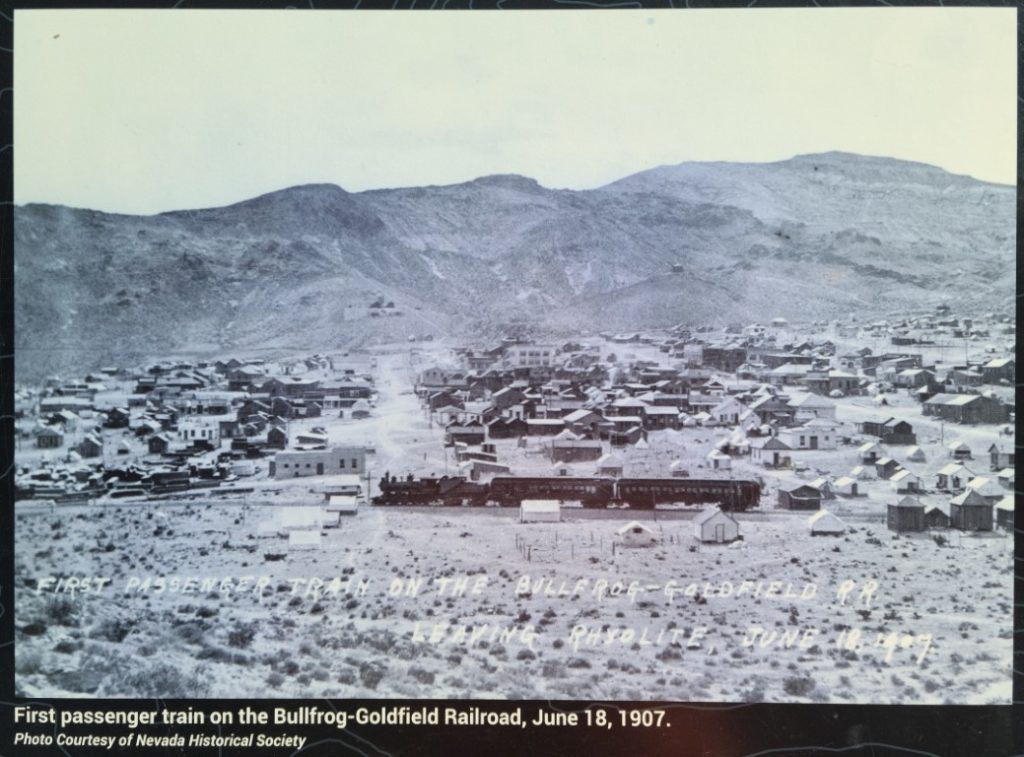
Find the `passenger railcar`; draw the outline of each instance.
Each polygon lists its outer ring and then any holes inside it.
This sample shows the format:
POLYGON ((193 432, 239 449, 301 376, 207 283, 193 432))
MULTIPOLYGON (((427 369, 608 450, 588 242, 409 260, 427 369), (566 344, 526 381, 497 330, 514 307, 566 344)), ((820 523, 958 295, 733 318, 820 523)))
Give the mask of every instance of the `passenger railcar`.
POLYGON ((491 480, 489 499, 500 506, 519 506, 523 499, 552 499, 574 501, 580 501, 584 507, 604 508, 614 499, 614 479, 602 477, 587 478, 554 476, 556 477, 496 477, 491 480))
POLYGON ((658 504, 676 503, 687 504, 719 503, 724 510, 744 510, 759 505, 760 486, 757 482, 748 480, 659 478, 629 479, 618 480, 616 499, 634 509, 653 509, 658 504))
POLYGON ((669 503, 694 504, 718 503, 724 510, 739 511, 759 506, 761 483, 751 480, 655 478, 563 477, 530 477, 502 476, 494 477, 489 484, 476 483, 459 476, 434 478, 400 478, 387 476, 380 480, 380 494, 371 501, 376 505, 449 505, 482 506, 489 502, 505 507, 519 506, 524 499, 554 499, 566 501, 579 501, 586 508, 604 508, 611 504, 626 505, 634 509, 654 509, 656 505, 669 503))

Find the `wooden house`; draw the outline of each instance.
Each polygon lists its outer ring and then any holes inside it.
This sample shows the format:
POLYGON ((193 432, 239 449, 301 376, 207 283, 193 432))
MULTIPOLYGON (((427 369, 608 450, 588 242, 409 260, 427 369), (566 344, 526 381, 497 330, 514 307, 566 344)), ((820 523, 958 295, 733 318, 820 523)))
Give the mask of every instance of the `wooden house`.
POLYGON ((798 484, 786 484, 780 487, 778 491, 779 506, 784 509, 795 510, 820 510, 822 497, 820 490, 806 484, 800 483, 798 484))
POLYGON ((284 427, 274 425, 270 427, 267 432, 267 436, 266 447, 273 449, 286 449, 289 441, 287 432, 284 427))
POLYGON ((103 454, 103 445, 102 440, 93 434, 87 434, 76 447, 76 450, 82 458, 89 458, 98 457, 103 454))
POLYGON ((953 527, 965 531, 993 531, 993 506, 989 500, 974 490, 969 489, 950 500, 950 519, 953 527))
POLYGON ((990 423, 1005 423, 1009 416, 1009 407, 995 397, 977 394, 955 394, 939 393, 923 402, 922 411, 925 415, 939 418, 945 421, 967 424, 990 423))
POLYGON ((598 460, 603 454, 601 442, 597 440, 582 439, 578 440, 556 440, 551 441, 551 459, 556 462, 565 463, 572 463, 598 460))
POLYGON ((976 477, 976 473, 962 464, 953 462, 944 466, 936 473, 936 489, 955 492, 965 489, 967 484, 971 479, 976 477))
POLYGON ((165 454, 169 451, 170 445, 170 439, 164 434, 152 434, 147 441, 147 447, 149 454, 165 454))
POLYGON ((992 384, 1004 381, 1012 385, 1015 380, 1015 361, 1010 358, 998 358, 989 361, 981 367, 983 382, 988 384, 992 384))
POLYGON ((864 434, 877 437, 881 443, 893 445, 911 445, 916 443, 916 437, 912 425, 908 422, 890 417, 883 420, 874 420, 864 421, 861 425, 861 429, 864 434))
POLYGON ((1014 504, 1015 498, 1013 494, 1008 494, 995 504, 996 525, 1010 532, 1014 531, 1014 504))
POLYGON ((497 439, 518 438, 524 436, 528 433, 528 426, 525 420, 518 418, 509 418, 499 417, 486 422, 487 438, 497 439))
POLYGON ((998 471, 1005 468, 1012 468, 1015 464, 1015 452, 1013 446, 1005 449, 997 443, 993 443, 988 449, 990 461, 990 470, 994 471, 998 471))
POLYGON ((41 426, 35 433, 35 446, 44 449, 60 448, 64 443, 64 434, 55 428, 48 426, 41 426))
POLYGON ((482 444, 486 438, 486 431, 484 426, 478 423, 460 424, 456 422, 448 425, 445 429, 445 443, 450 446, 458 443, 462 443, 470 446, 482 444))
POLYGON ((928 529, 945 529, 949 528, 951 524, 948 505, 943 505, 938 504, 925 507, 925 524, 928 529))
POLYGON ((896 473, 902 469, 901 465, 894 459, 887 457, 881 457, 875 461, 876 478, 883 480, 888 480, 896 473))
POLYGON ((751 462, 762 466, 775 468, 787 466, 791 461, 792 448, 776 437, 769 437, 760 439, 756 439, 751 442, 751 462))
POLYGON ((887 528, 898 533, 907 532, 922 532, 926 529, 925 506, 918 500, 906 495, 898 503, 887 505, 887 528))

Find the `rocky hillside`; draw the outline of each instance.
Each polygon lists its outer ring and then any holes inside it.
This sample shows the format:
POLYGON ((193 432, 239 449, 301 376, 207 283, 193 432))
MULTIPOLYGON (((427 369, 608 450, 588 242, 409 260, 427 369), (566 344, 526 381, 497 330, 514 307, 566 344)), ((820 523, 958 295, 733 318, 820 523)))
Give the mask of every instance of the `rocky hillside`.
POLYGON ((17 207, 15 224, 17 369, 20 379, 173 353, 204 354, 243 349, 323 349, 429 333, 494 334, 513 323, 545 330, 642 328, 686 321, 741 322, 782 315, 794 319, 831 317, 855 310, 878 313, 951 301, 987 310, 1010 308, 1015 286, 1015 190, 905 161, 831 153, 766 164, 690 163, 647 170, 593 191, 550 190, 523 176, 490 176, 462 184, 349 193, 332 184, 294 187, 221 208, 132 217, 42 204, 17 207))

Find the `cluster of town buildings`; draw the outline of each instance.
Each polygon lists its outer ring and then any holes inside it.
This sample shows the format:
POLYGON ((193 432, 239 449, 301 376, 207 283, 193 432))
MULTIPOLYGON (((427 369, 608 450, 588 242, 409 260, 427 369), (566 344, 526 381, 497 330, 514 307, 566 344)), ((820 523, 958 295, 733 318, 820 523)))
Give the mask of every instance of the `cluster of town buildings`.
MULTIPOLYGON (((426 413, 468 480, 520 474, 503 458, 510 447, 544 449, 544 469, 531 468, 527 475, 584 475, 621 477, 657 433, 698 429, 718 440, 696 460, 684 449, 656 476, 709 478, 763 477, 778 508, 819 510, 829 498, 862 496, 884 480, 893 491, 887 521, 899 531, 945 524, 976 531, 1013 523, 1014 448, 1011 429, 1015 369, 1010 318, 958 318, 941 308, 933 314, 867 324, 819 323, 793 328, 783 320, 740 328, 679 327, 653 334, 606 334, 563 343, 509 338, 487 349, 456 348, 447 363, 420 370, 414 388, 426 413), (909 403, 928 424, 950 424, 950 444, 939 453, 921 441, 907 413, 886 412, 909 403), (977 427, 988 433, 986 446, 955 439, 954 427, 977 427), (855 401, 872 412, 856 422, 837 417, 837 409, 855 401), (960 339, 986 358, 958 361, 959 343, 960 339), (991 348, 993 331, 1006 340, 1005 349, 991 348), (819 478, 803 476, 811 459, 819 478), (944 499, 931 504, 920 499, 936 493, 944 499), (877 348, 849 346, 871 340, 877 348), (820 454, 834 452, 825 468, 820 454)), ((200 488, 239 488, 253 474, 275 481, 300 477, 366 474, 366 447, 332 442, 331 425, 337 419, 359 420, 373 413, 378 399, 372 376, 373 360, 319 354, 285 361, 237 360, 163 362, 137 369, 103 368, 74 381, 53 380, 16 394, 17 496, 70 501, 99 497, 150 496, 200 488), (313 419, 293 434, 288 430, 295 419, 313 419)))
POLYGON ((273 480, 300 476, 365 473, 365 447, 332 445, 327 429, 317 427, 289 435, 289 422, 299 419, 368 417, 377 399, 369 367, 338 356, 315 355, 304 359, 270 363, 262 360, 160 363, 136 369, 104 368, 75 381, 49 380, 41 389, 22 389, 16 393, 17 496, 71 501, 107 496, 158 494, 200 487, 214 487, 253 474, 264 465, 273 480))
MULTIPOLYGON (((816 324, 796 338, 786 322, 724 330, 676 328, 665 334, 602 335, 602 341, 546 343, 510 338, 488 349, 458 349, 451 363, 421 371, 416 388, 426 411, 440 425, 466 476, 474 480, 517 472, 501 456, 502 440, 515 439, 520 446, 543 447, 551 467, 533 475, 622 476, 632 457, 648 447, 652 435, 667 429, 703 429, 719 438, 713 449, 697 461, 681 453, 660 475, 692 475, 734 477, 737 466, 778 475, 778 507, 819 510, 828 498, 864 496, 865 482, 888 481, 898 512, 916 512, 926 492, 946 498, 929 507, 929 518, 890 517, 891 524, 945 524, 975 530, 992 528, 994 510, 1001 525, 1012 523, 1013 439, 1006 436, 1013 413, 1014 361, 1011 350, 979 360, 941 363, 924 359, 950 338, 974 340, 976 353, 994 328, 1009 336, 1014 330, 1008 319, 957 319, 941 308, 935 314, 894 322, 867 323, 851 334, 843 324, 816 324), (991 443, 973 452, 990 456, 991 466, 969 466, 969 445, 958 440, 930 459, 917 441, 913 422, 887 413, 893 403, 907 404, 907 397, 919 416, 950 425, 951 441, 957 426, 991 428, 991 443), (837 409, 852 399, 871 409, 870 416, 856 422, 837 420, 837 409), (822 475, 810 482, 791 476, 813 455, 822 475), (887 344, 883 350, 840 348, 840 344, 869 337, 887 344), (827 472, 820 470, 820 451, 837 450, 851 444, 857 453, 831 455, 827 472), (918 473, 929 463, 935 471, 918 473)), ((957 344, 946 357, 963 354, 957 344)))

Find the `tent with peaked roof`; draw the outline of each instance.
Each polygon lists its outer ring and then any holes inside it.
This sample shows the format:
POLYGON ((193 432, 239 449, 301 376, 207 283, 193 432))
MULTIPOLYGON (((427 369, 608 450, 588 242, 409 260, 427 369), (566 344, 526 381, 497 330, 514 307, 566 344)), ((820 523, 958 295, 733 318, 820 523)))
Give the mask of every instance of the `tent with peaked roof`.
POLYGON ((622 545, 626 547, 647 547, 652 546, 658 542, 657 537, 651 529, 637 521, 634 520, 617 529, 616 534, 617 538, 622 545))
POLYGON ((846 525, 840 518, 827 510, 820 510, 808 518, 807 522, 812 536, 823 535, 840 535, 846 532, 846 525))

